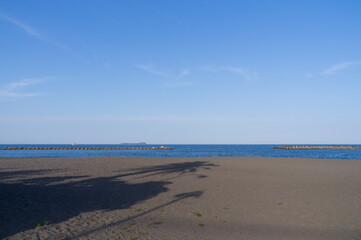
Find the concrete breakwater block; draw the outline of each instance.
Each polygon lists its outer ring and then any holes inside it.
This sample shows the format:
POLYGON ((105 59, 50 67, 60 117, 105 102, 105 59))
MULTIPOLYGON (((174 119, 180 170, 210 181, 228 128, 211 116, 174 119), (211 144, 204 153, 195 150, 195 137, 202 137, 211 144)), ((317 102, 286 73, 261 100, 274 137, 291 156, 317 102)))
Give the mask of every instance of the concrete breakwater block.
POLYGON ((1 150, 170 150, 173 148, 164 146, 160 146, 158 147, 145 147, 141 148, 137 147, 112 147, 114 148, 106 147, 72 147, 68 148, 50 147, 5 147, 1 150))
POLYGON ((278 147, 273 147, 273 149, 280 149, 297 150, 314 149, 358 149, 358 147, 356 146, 276 146, 278 147))

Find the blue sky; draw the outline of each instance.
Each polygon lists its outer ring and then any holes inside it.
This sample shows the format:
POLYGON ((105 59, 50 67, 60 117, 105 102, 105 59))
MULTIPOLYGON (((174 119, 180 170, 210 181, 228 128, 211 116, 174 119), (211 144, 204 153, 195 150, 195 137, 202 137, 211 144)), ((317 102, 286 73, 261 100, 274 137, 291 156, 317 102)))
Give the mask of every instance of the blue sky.
POLYGON ((0 143, 115 143, 144 141, 148 143, 220 144, 307 143, 360 144, 361 138, 361 1, 351 1, 150 1, 21 1, 1 0, 0 8, 0 143))

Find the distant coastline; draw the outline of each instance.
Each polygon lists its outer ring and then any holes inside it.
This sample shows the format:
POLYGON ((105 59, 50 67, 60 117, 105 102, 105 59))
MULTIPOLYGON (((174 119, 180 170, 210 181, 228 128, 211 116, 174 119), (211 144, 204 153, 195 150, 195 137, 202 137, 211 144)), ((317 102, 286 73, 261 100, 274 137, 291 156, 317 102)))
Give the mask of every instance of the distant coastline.
POLYGON ((147 145, 147 143, 145 142, 139 142, 135 143, 120 143, 120 145, 147 145))

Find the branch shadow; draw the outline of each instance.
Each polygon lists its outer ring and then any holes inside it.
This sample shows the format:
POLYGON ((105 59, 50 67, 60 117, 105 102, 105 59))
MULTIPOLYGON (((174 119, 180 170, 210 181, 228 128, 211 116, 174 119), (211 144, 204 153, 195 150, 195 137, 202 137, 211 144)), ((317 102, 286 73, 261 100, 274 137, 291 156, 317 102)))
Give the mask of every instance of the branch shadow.
POLYGON ((40 175, 41 174, 45 174, 51 172, 60 171, 61 169, 43 170, 24 170, 10 171, 7 169, 2 168, 0 173, 0 177, 1 181, 17 178, 27 176, 27 177, 40 175), (6 170, 8 171, 5 171, 6 170))
POLYGON ((176 174, 182 175, 192 173, 196 173, 199 169, 203 169, 208 170, 212 167, 216 167, 220 165, 212 163, 201 161, 193 161, 195 162, 174 163, 163 165, 148 167, 141 168, 129 169, 129 173, 121 174, 117 176, 119 177, 134 176, 139 175, 143 175, 144 176, 139 176, 136 178, 144 178, 153 176, 157 175, 176 174))
MULTIPOLYGON (((41 176, 54 171, 53 169, 34 171, 12 171, 0 172, 0 224, 1 228, 0 233, 0 238, 8 237, 20 232, 35 228, 40 221, 47 221, 51 224, 63 222, 84 212, 91 212, 99 210, 107 210, 126 209, 139 202, 150 199, 169 190, 168 185, 172 183, 169 179, 157 181, 151 181, 147 180, 140 183, 132 183, 119 179, 125 176, 146 174, 148 176, 173 174, 176 173, 183 175, 189 173, 195 173, 199 168, 208 169, 217 165, 206 162, 199 162, 189 162, 161 165, 151 167, 135 169, 130 169, 131 173, 114 175, 115 176, 92 178, 88 175, 80 176, 41 176)), ((185 195, 177 196, 175 200, 171 201, 166 204, 170 204, 188 197, 200 196, 203 193, 185 193, 185 195)))
POLYGON ((169 201, 169 202, 159 205, 153 208, 141 213, 134 216, 128 217, 124 219, 108 225, 87 231, 73 237, 73 239, 77 239, 88 235, 95 232, 126 222, 130 221, 148 214, 152 212, 160 209, 175 203, 182 200, 189 198, 198 198, 202 196, 203 192, 204 191, 196 191, 192 192, 188 192, 180 194, 175 195, 173 200, 169 201))

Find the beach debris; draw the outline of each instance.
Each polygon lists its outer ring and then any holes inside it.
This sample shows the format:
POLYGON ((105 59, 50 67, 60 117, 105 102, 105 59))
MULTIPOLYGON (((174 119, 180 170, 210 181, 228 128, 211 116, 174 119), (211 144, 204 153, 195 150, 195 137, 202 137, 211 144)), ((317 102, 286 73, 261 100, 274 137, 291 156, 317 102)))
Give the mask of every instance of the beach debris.
POLYGON ((38 223, 36 228, 38 229, 42 226, 50 224, 49 223, 49 221, 45 221, 42 219, 40 219, 39 223, 38 223))
POLYGON ((203 215, 201 213, 197 212, 193 212, 194 215, 198 217, 201 217, 203 215))
POLYGON ((151 222, 151 223, 147 225, 147 227, 156 228, 157 228, 157 225, 162 224, 164 223, 162 221, 158 221, 156 222, 151 222))

